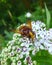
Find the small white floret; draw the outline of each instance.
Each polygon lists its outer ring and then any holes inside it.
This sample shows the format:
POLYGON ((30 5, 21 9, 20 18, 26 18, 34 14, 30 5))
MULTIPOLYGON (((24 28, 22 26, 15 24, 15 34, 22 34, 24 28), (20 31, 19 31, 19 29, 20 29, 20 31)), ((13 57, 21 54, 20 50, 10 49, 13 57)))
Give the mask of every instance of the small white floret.
POLYGON ((31 13, 29 11, 26 15, 27 18, 31 17, 31 13))

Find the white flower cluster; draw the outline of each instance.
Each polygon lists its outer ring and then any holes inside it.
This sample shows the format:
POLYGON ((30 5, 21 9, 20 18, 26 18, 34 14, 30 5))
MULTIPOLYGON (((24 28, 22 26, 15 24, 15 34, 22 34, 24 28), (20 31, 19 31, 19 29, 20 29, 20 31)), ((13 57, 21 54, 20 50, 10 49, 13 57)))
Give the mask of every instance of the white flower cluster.
POLYGON ((40 21, 35 21, 37 22, 32 21, 32 29, 36 34, 36 39, 34 44, 35 46, 38 50, 41 49, 48 50, 49 53, 52 54, 52 29, 46 30, 46 28, 45 24, 40 21))
POLYGON ((7 45, 7 47, 5 47, 2 51, 0 55, 1 59, 1 65, 36 65, 36 61, 31 58, 34 57, 37 52, 41 49, 44 50, 48 50, 49 53, 52 54, 52 29, 46 30, 46 28, 45 24, 40 21, 35 21, 37 22, 33 21, 31 23, 32 25, 32 29, 34 33, 35 31, 36 36, 36 40, 35 38, 34 42, 32 42, 28 39, 30 38, 24 37, 23 38, 20 34, 16 33, 13 35, 13 40, 9 41, 7 45))

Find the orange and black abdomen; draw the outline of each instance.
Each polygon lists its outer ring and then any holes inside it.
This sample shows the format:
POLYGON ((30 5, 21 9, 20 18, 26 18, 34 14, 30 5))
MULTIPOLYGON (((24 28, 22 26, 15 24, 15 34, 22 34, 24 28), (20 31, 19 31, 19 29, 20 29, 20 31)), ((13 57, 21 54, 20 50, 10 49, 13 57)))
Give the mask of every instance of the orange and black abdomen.
POLYGON ((29 32, 32 30, 26 26, 23 26, 20 30, 20 31, 23 36, 29 36, 29 32))
POLYGON ((16 29, 15 32, 20 34, 24 37, 28 37, 30 40, 30 37, 33 41, 36 37, 36 36, 35 32, 32 31, 32 27, 31 22, 27 22, 29 23, 27 25, 23 25, 18 28, 20 29, 16 29))
POLYGON ((31 38, 30 32, 31 32, 33 36, 34 34, 34 33, 31 28, 28 27, 28 26, 25 26, 21 27, 20 31, 22 36, 26 37, 24 36, 31 38))

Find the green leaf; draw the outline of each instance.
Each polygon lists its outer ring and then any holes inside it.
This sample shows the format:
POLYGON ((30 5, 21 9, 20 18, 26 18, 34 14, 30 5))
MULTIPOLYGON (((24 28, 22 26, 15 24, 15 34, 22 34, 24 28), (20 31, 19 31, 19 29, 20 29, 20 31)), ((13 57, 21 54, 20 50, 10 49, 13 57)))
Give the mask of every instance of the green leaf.
POLYGON ((20 23, 25 23, 26 21, 26 19, 25 14, 22 15, 17 18, 20 20, 20 23))
POLYGON ((37 54, 32 58, 37 61, 37 65, 52 65, 52 55, 50 55, 48 51, 44 50, 39 50, 41 51, 37 52, 37 54))
POLYGON ((50 26, 50 24, 51 16, 49 11, 46 5, 46 3, 44 3, 46 12, 47 21, 46 23, 48 30, 50 26))

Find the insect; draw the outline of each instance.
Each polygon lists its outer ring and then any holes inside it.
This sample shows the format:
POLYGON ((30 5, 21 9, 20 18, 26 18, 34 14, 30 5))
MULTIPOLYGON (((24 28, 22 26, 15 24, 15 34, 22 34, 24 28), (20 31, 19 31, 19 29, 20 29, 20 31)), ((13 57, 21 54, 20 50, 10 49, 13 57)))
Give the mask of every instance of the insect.
POLYGON ((34 32, 32 30, 32 26, 30 21, 27 21, 29 22, 25 25, 20 26, 19 29, 16 30, 16 33, 18 33, 22 35, 24 37, 28 37, 30 39, 31 37, 32 41, 36 36, 34 32))

